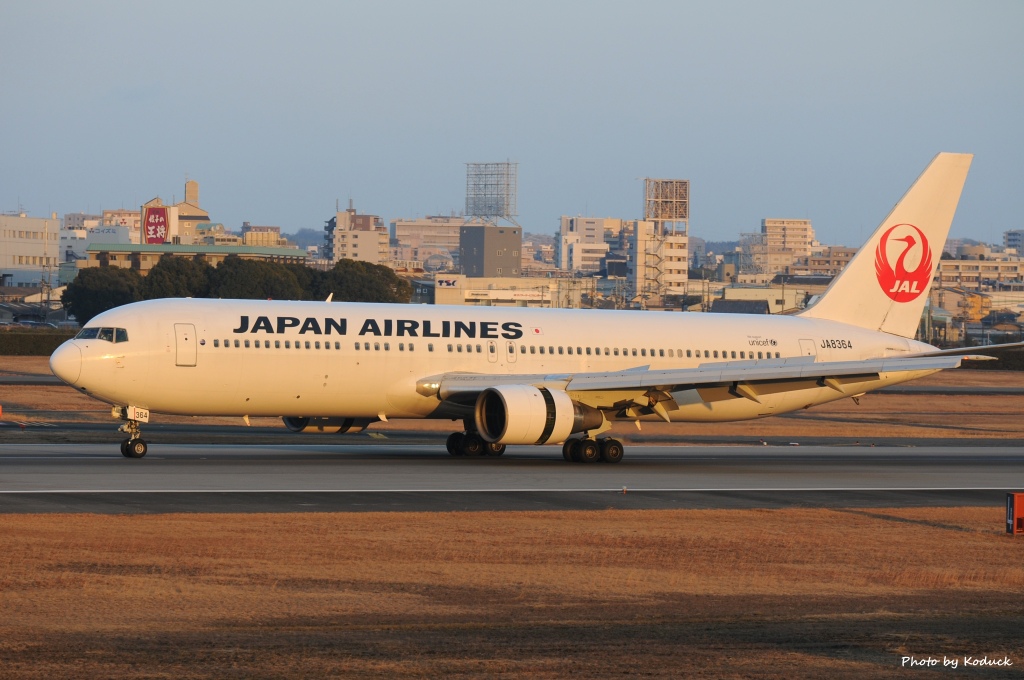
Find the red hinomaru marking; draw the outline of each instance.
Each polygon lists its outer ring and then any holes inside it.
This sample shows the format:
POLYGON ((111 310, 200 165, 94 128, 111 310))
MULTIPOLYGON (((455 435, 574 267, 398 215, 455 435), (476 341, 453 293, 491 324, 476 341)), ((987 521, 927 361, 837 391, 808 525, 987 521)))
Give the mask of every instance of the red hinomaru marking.
POLYGON ((932 255, 927 239, 921 230, 911 224, 900 224, 890 227, 883 235, 876 250, 875 266, 877 279, 883 292, 891 299, 897 302, 910 302, 919 297, 928 287, 933 274, 932 255), (917 239, 911 234, 892 240, 907 243, 894 266, 889 263, 887 248, 890 234, 901 227, 911 229, 918 235, 917 239), (920 247, 921 256, 915 270, 908 271, 905 266, 906 258, 916 247, 920 247))

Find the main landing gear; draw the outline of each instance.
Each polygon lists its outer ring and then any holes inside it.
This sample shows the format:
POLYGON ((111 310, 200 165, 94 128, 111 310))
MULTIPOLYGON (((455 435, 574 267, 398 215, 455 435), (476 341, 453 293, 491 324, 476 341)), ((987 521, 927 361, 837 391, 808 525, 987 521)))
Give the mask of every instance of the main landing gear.
POLYGON ((471 431, 457 432, 450 434, 446 442, 446 447, 450 455, 472 457, 484 455, 491 456, 500 456, 505 452, 506 446, 501 444, 485 442, 478 433, 471 431))
POLYGON ((145 456, 148 451, 148 445, 146 441, 141 438, 141 432, 138 421, 129 419, 126 423, 119 427, 118 431, 129 435, 127 439, 123 440, 120 445, 120 450, 122 455, 127 458, 141 458, 145 456))
POLYGON ((564 441, 562 449, 563 457, 568 462, 592 463, 600 461, 608 463, 617 463, 622 460, 624 452, 621 442, 612 438, 605 438, 597 440, 589 438, 575 438, 564 441))

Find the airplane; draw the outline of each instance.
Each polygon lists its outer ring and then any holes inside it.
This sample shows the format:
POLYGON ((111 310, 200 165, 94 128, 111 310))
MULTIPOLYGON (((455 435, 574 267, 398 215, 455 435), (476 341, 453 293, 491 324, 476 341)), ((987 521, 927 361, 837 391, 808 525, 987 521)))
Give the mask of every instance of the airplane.
POLYGON ((794 316, 514 308, 223 299, 158 299, 128 304, 100 314, 50 356, 51 371, 70 386, 110 405, 125 434, 120 453, 129 459, 145 457, 148 447, 139 427, 155 413, 200 416, 277 416, 293 432, 355 433, 376 422, 412 418, 463 421, 445 443, 454 456, 501 455, 509 444, 561 444, 565 461, 618 463, 625 453, 621 441, 607 435, 617 421, 709 422, 761 418, 848 398, 959 366, 968 350, 941 350, 914 338, 973 155, 939 153, 819 299, 794 316))

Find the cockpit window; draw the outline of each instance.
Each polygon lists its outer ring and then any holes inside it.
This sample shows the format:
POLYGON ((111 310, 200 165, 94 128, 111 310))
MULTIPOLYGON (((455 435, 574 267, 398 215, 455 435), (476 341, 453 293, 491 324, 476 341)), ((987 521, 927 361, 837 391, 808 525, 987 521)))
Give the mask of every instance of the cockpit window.
POLYGON ((84 328, 76 335, 76 339, 96 339, 108 341, 113 343, 128 342, 128 337, 127 330, 123 328, 101 328, 92 327, 88 328, 84 328))

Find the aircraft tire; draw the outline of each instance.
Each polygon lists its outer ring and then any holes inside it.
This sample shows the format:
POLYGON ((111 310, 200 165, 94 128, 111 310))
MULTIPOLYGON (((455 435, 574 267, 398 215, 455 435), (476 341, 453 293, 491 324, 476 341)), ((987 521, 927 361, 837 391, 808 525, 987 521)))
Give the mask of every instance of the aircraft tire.
POLYGON ((462 447, 463 455, 468 456, 478 456, 484 453, 485 447, 485 443, 481 437, 475 433, 466 433, 463 438, 462 443, 462 447))
POLYGON ((148 451, 148 444, 142 438, 137 438, 129 441, 124 446, 124 455, 129 458, 139 459, 145 456, 148 451))
POLYGON ((624 449, 621 443, 617 439, 608 438, 601 441, 600 446, 600 456, 602 461, 608 463, 617 463, 622 460, 624 453, 624 449))
POLYGON ((571 439, 567 439, 562 446, 562 451, 563 459, 567 462, 573 462, 572 449, 573 445, 576 440, 571 439))
POLYGON ((506 445, 494 442, 490 442, 485 444, 485 451, 486 455, 495 457, 503 455, 506 449, 506 445))
POLYGON ((127 458, 129 456, 127 448, 130 442, 129 438, 121 441, 120 445, 120 449, 121 455, 127 458))
POLYGON ((462 445, 463 443, 464 433, 458 432, 453 432, 448 437, 446 441, 446 447, 450 455, 455 456, 463 456, 463 451, 462 445))
POLYGON ((580 440, 578 446, 578 458, 580 462, 587 463, 592 463, 597 462, 600 458, 600 449, 598 443, 594 440, 589 438, 580 440))

